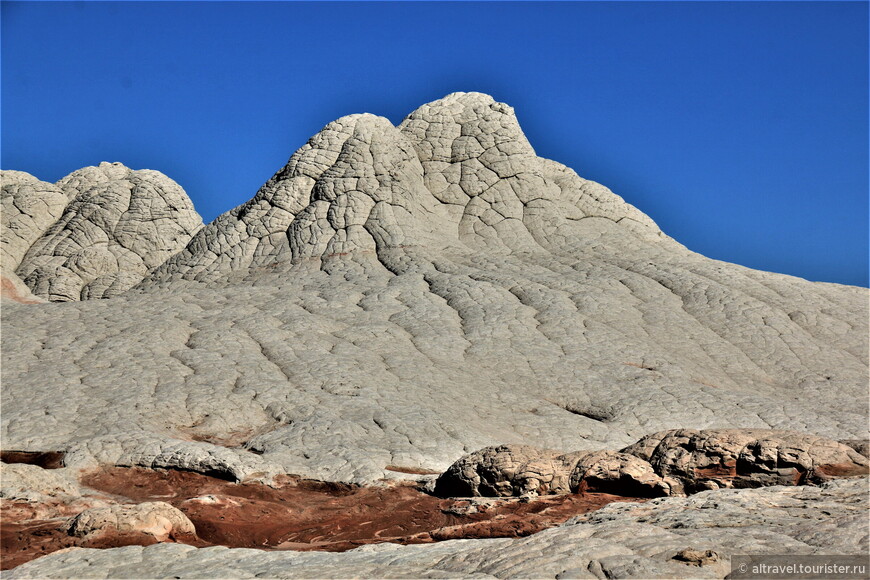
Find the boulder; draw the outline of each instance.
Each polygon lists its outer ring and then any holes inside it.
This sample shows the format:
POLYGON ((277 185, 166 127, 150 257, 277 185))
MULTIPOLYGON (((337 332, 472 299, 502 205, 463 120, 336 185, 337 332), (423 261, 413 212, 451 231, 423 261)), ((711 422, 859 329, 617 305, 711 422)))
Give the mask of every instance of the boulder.
POLYGON ((435 494, 444 497, 466 497, 483 496, 506 497, 531 494, 538 495, 569 493, 571 475, 581 454, 561 454, 556 451, 525 445, 501 445, 486 448, 461 457, 436 480, 435 494))
POLYGON ((94 541, 104 538, 109 538, 121 535, 128 536, 151 536, 157 543, 195 535, 195 528, 191 521, 179 510, 164 502, 147 502, 134 505, 116 505, 85 510, 70 520, 67 529, 68 533, 87 541, 94 541))
POLYGON ((657 475, 649 463, 635 456, 615 451, 605 450, 582 455, 571 475, 570 488, 572 492, 595 491, 634 497, 657 497, 670 495, 670 484, 657 475))

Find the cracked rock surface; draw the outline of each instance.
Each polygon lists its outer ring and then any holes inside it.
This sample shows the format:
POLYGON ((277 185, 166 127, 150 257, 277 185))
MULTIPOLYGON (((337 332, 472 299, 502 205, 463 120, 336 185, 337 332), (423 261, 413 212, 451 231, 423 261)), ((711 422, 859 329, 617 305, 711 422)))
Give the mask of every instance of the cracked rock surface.
POLYGON ((21 172, 3 172, 3 269, 15 272, 30 288, 36 296, 53 301, 67 301, 114 296, 134 286, 149 272, 184 247, 203 223, 186 194, 174 181, 157 171, 145 170, 134 171, 120 164, 103 162, 97 167, 87 167, 74 172, 51 186, 21 172))
POLYGON ((457 93, 418 108, 398 126, 371 114, 344 116, 313 137, 248 202, 201 228, 184 192, 161 174, 106 164, 77 171, 52 187, 15 173, 2 203, 15 203, 28 186, 54 212, 36 225, 19 228, 32 243, 16 270, 36 295, 54 303, 22 304, 4 300, 2 315, 3 442, 6 449, 65 452, 70 466, 105 464, 177 467, 239 479, 290 473, 323 480, 363 483, 404 476, 391 469, 441 472, 466 452, 504 443, 584 451, 621 448, 650 433, 671 429, 747 428, 784 429, 839 439, 866 439, 868 371, 868 290, 806 281, 711 260, 688 250, 661 232, 652 221, 606 188, 534 153, 510 107, 479 93, 457 93))
POLYGON ((19 171, 7 170, 0 172, 0 185, 2 189, 0 204, 3 228, 0 232, 0 264, 4 272, 14 272, 19 266, 27 251, 45 232, 48 228, 58 220, 69 202, 69 195, 57 185, 42 181, 27 173, 19 171))
POLYGON ((60 578, 197 577, 342 578, 347 577, 420 578, 723 578, 729 573, 732 554, 859 554, 868 552, 868 482, 867 478, 835 480, 816 487, 807 486, 709 490, 690 497, 659 498, 643 503, 615 503, 575 518, 563 525, 523 538, 448 541, 423 545, 377 544, 342 553, 310 552, 269 552, 251 549, 197 548, 179 544, 160 544, 146 547, 132 546, 107 550, 78 549, 52 554, 8 571, 6 578, 60 578))
POLYGON ((589 454, 562 454, 558 451, 542 449, 526 445, 501 445, 486 448, 462 457, 452 465, 437 480, 434 491, 441 496, 475 497, 480 496, 501 497, 568 493, 572 491, 570 484, 571 476, 581 458, 589 454))
POLYGON ((870 468, 870 461, 856 450, 840 442, 813 435, 784 431, 756 429, 738 430, 699 430, 682 429, 649 434, 620 452, 607 450, 566 453, 524 445, 504 445, 488 447, 462 457, 437 478, 433 491, 439 496, 489 497, 571 493, 597 491, 636 497, 652 497, 693 493, 707 489, 816 484, 835 478, 865 476, 870 468))
POLYGON ((675 491, 681 488, 687 492, 724 487, 757 487, 769 485, 794 485, 826 481, 832 477, 866 474, 868 460, 856 450, 842 443, 813 435, 791 432, 759 430, 715 430, 701 431, 681 429, 653 434, 643 438, 623 451, 650 462, 654 470, 664 477, 677 480, 675 491))
POLYGON ((18 501, 30 503, 48 503, 52 500, 81 497, 81 492, 75 478, 61 470, 46 470, 34 465, 22 463, 8 464, 0 461, 0 498, 9 501, 18 501))

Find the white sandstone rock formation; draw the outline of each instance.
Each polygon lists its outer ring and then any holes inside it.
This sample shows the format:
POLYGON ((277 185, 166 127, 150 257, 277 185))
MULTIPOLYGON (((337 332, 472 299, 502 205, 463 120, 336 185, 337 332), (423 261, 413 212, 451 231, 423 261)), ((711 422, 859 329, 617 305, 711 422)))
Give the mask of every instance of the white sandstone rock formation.
POLYGON ((37 296, 54 301, 72 301, 117 295, 137 284, 145 275, 184 247, 202 223, 187 195, 176 183, 159 172, 148 170, 132 170, 118 163, 104 163, 99 166, 80 169, 51 186, 19 172, 4 172, 3 203, 4 258, 37 296), (7 191, 5 173, 15 174, 7 191), (20 232, 16 238, 7 232, 20 232), (7 206, 21 212, 7 211, 7 206))
POLYGON ((2 189, 1 205, 2 227, 0 231, 0 266, 4 272, 14 272, 19 266, 29 248, 59 219, 70 200, 66 192, 54 184, 43 182, 24 171, 0 171, 0 185, 2 189))
POLYGON ((3 442, 12 449, 66 451, 66 465, 114 464, 188 468, 240 479, 288 472, 325 480, 365 483, 402 476, 386 466, 442 471, 464 454, 489 445, 518 444, 565 450, 618 449, 649 433, 678 428, 775 428, 839 439, 867 438, 868 290, 815 282, 710 260, 683 247, 620 197, 559 164, 536 156, 510 107, 478 93, 458 93, 421 107, 395 128, 387 119, 367 114, 340 118, 313 137, 249 201, 200 229, 183 194, 157 175, 112 165, 77 171, 57 186, 77 193, 59 218, 28 250, 18 271, 37 295, 56 301, 111 296, 110 300, 41 305, 3 304, 3 442))

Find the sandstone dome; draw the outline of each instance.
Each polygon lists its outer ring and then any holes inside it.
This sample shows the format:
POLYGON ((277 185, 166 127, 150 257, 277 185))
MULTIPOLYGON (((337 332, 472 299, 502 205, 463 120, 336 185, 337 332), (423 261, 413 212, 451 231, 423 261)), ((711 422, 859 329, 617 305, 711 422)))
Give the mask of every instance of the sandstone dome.
POLYGON ((66 304, 3 304, 3 441, 11 448, 64 451, 69 465, 117 464, 179 467, 241 479, 253 474, 286 473, 361 484, 395 476, 386 465, 442 470, 464 453, 494 444, 515 443, 569 450, 620 448, 649 433, 676 428, 771 428, 807 432, 837 439, 866 436, 867 289, 812 282, 707 259, 666 236, 651 219, 605 187, 533 152, 512 108, 480 93, 456 93, 412 111, 398 126, 370 113, 341 117, 314 136, 247 202, 203 226, 182 189, 160 173, 107 164, 80 170, 52 185, 18 172, 3 172, 3 275, 18 275, 37 297, 66 304))

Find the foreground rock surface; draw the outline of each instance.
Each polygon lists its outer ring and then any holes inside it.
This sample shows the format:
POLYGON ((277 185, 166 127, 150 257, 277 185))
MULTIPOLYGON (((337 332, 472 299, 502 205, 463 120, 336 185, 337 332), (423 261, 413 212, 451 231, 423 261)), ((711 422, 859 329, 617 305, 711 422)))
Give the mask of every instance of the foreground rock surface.
POLYGON ((285 550, 345 551, 363 545, 387 542, 414 544, 465 538, 523 537, 535 533, 612 502, 637 499, 602 493, 588 493, 546 497, 535 500, 513 498, 493 499, 441 499, 425 493, 408 483, 361 487, 283 477, 268 484, 239 484, 190 472, 136 468, 105 468, 85 473, 81 485, 59 487, 50 479, 54 472, 27 465, 36 475, 34 488, 45 489, 46 493, 23 500, 13 477, 12 485, 4 485, 0 508, 3 524, 0 534, 0 563, 5 570, 49 553, 72 547, 100 548, 178 542, 200 547, 214 545, 285 550))
POLYGON ((6 578, 117 578, 146 576, 155 578, 230 577, 313 578, 371 577, 386 578, 411 577, 556 578, 724 578, 730 571, 730 557, 735 554, 866 554, 868 550, 868 479, 835 480, 817 487, 812 486, 709 490, 687 498, 660 498, 641 504, 614 504, 575 519, 563 525, 525 538, 478 541, 447 541, 436 544, 403 546, 392 544, 368 546, 340 554, 316 552, 269 552, 247 549, 204 548, 172 544, 102 550, 79 549, 50 555, 7 572, 6 578))
MULTIPOLYGON (((622 452, 609 450, 567 453, 521 445, 489 447, 461 458, 429 485, 444 499, 427 494, 410 482, 362 487, 279 476, 266 483, 240 484, 191 472, 115 467, 84 472, 80 483, 70 480, 70 468, 46 470, 36 465, 1 463, 0 511, 3 517, 2 556, 4 569, 66 547, 112 548, 127 545, 149 545, 160 542, 182 542, 190 545, 338 551, 385 542, 415 544, 460 539, 524 537, 558 525, 573 516, 595 510, 608 503, 733 486, 766 486, 781 480, 791 485, 818 484, 830 479, 868 475, 868 460, 850 447, 820 437, 777 431, 704 431, 676 430, 647 436, 622 452), (758 448, 779 452, 759 454, 758 448)), ((721 561, 718 552, 688 547, 673 558, 700 567, 721 561)), ((6 452, 5 460, 30 460, 56 466, 58 458, 6 452)))

